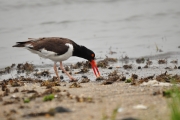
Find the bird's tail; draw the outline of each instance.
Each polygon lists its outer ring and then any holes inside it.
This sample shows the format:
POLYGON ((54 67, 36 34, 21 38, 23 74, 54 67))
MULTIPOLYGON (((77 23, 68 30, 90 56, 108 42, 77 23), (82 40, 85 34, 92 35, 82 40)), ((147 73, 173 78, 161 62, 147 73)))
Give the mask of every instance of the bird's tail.
POLYGON ((30 41, 25 41, 23 42, 16 42, 16 45, 12 46, 13 47, 24 47, 28 44, 32 42, 30 41))

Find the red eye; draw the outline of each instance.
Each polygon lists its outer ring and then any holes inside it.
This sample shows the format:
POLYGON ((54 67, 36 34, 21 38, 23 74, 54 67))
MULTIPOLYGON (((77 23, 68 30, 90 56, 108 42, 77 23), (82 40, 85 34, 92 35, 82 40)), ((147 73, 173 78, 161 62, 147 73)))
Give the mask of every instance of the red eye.
POLYGON ((91 54, 92 57, 94 57, 94 54, 91 54))

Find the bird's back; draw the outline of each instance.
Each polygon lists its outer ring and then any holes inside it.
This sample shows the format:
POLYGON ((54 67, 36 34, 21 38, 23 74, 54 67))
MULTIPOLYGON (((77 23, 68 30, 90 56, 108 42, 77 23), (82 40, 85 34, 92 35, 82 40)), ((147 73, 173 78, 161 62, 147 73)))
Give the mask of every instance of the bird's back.
POLYGON ((21 42, 17 42, 17 44, 12 47, 24 47, 31 51, 32 52, 37 54, 42 57, 52 59, 50 60, 57 61, 62 61, 67 59, 72 56, 73 52, 73 46, 75 43, 71 40, 66 38, 56 37, 45 37, 41 38, 37 38, 39 39, 33 38, 29 38, 28 41, 21 42))

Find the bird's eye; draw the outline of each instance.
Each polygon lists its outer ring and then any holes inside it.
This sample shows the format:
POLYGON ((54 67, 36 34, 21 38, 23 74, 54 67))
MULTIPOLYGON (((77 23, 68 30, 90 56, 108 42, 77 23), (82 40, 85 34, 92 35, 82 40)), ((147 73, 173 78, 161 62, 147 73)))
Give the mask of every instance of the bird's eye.
POLYGON ((92 54, 91 55, 94 59, 94 54, 92 54))

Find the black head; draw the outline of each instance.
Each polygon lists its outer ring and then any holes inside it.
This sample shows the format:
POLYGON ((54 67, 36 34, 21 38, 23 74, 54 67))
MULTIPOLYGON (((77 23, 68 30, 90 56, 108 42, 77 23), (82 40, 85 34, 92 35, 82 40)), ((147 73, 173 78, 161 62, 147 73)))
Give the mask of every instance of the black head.
POLYGON ((95 58, 95 53, 91 50, 83 46, 81 46, 82 52, 83 50, 82 54, 82 58, 86 59, 90 61, 94 60, 95 58))
POLYGON ((73 56, 77 56, 88 60, 89 62, 90 60, 90 63, 94 72, 94 73, 96 76, 97 77, 101 76, 100 75, 100 74, 95 61, 94 58, 95 60, 95 53, 91 50, 85 47, 86 46, 81 46, 78 45, 74 46, 74 49, 73 56))
POLYGON ((87 48, 84 46, 75 46, 74 53, 73 51, 73 56, 77 56, 88 60, 89 61, 91 61, 95 59, 95 53, 91 50, 87 48))

